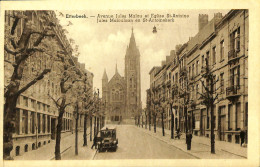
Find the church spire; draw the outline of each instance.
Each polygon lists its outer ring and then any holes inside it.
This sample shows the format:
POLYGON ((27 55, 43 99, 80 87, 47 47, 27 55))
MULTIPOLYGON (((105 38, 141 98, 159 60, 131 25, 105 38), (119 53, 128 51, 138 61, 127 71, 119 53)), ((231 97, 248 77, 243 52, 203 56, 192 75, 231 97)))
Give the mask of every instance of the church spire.
POLYGON ((115 73, 118 73, 117 65, 117 61, 116 64, 115 73))
POLYGON ((135 39, 134 35, 133 28, 132 26, 132 32, 129 45, 129 48, 136 47, 135 39))
POLYGON ((108 80, 107 73, 106 74, 106 69, 104 69, 104 71, 103 75, 102 80, 108 80))

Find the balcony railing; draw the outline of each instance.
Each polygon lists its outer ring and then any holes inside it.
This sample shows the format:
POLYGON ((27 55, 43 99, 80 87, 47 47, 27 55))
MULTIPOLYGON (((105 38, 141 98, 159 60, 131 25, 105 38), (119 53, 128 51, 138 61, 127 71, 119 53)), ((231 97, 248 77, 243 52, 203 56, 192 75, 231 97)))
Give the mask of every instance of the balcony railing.
POLYGON ((184 67, 180 69, 180 77, 185 76, 186 76, 187 72, 187 69, 184 67))
POLYGON ((235 49, 237 50, 233 49, 229 51, 228 54, 228 62, 229 62, 237 58, 238 58, 238 53, 237 55, 238 51, 239 50, 235 49))
POLYGON ((226 95, 227 97, 238 96, 240 95, 239 91, 240 87, 240 85, 233 85, 231 86, 226 88, 226 95))

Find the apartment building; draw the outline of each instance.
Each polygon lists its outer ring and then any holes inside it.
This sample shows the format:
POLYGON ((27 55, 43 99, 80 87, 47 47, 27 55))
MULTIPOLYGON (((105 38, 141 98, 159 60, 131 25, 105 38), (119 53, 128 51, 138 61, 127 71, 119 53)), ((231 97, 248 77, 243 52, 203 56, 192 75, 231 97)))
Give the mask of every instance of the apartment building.
MULTIPOLYGON (((60 88, 57 81, 57 77, 53 74, 60 69, 56 66, 53 66, 50 74, 46 75, 43 79, 32 86, 29 89, 19 96, 16 106, 16 129, 13 135, 13 149, 10 156, 15 156, 23 154, 25 152, 36 149, 54 140, 56 136, 56 129, 58 112, 57 108, 53 102, 48 96, 48 93, 56 99, 60 96, 60 88)), ((77 63, 72 60, 72 49, 61 25, 59 24, 54 11, 22 11, 37 29, 39 31, 43 30, 44 24, 40 18, 43 15, 57 24, 52 28, 56 36, 59 47, 64 48, 71 58, 72 64, 76 65, 77 63)), ((52 65, 52 61, 43 53, 35 53, 35 55, 29 58, 27 67, 24 71, 23 80, 22 84, 26 83, 32 79, 30 77, 32 73, 48 68, 52 65)), ((71 132, 73 121, 73 107, 67 107, 63 117, 63 122, 62 133, 71 132)), ((15 57, 5 52, 4 58, 6 59, 4 66, 5 86, 9 83, 9 79, 12 73, 12 65, 6 61, 13 62, 15 57)), ((12 25, 14 20, 13 21, 12 15, 14 11, 6 11, 5 16, 5 24, 12 25)), ((18 38, 23 31, 24 19, 23 17, 18 23, 15 34, 18 38)), ((93 76, 89 76, 93 79, 93 76)))
MULTIPOLYGON (((248 123, 248 41, 248 10, 231 10, 224 16, 220 13, 216 13, 212 20, 208 21, 208 15, 204 14, 200 14, 198 20, 199 24, 199 32, 187 42, 176 49, 176 59, 171 59, 171 70, 167 70, 167 75, 171 75, 171 92, 173 103, 173 107, 178 115, 178 122, 175 129, 178 125, 182 132, 186 130, 185 121, 184 104, 184 97, 188 99, 187 110, 187 128, 192 131, 194 135, 210 137, 210 110, 207 110, 206 106, 202 104, 201 94, 205 93, 205 89, 203 85, 207 85, 202 75, 205 73, 206 58, 208 61, 210 70, 214 75, 216 83, 214 86, 214 96, 218 96, 214 104, 214 126, 216 139, 234 143, 240 143, 240 133, 242 129, 247 131, 248 123), (188 96, 182 96, 185 91, 188 96)), ((151 82, 151 89, 157 74, 153 68, 150 72, 151 82)), ((165 82, 169 82, 169 78, 165 78, 165 82)))

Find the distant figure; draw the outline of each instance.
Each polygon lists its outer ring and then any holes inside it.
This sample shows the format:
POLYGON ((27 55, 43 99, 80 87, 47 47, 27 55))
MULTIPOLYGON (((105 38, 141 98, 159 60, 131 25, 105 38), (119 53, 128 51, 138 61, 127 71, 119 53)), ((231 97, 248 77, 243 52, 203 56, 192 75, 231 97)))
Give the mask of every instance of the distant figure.
POLYGON ((187 132, 186 136, 187 150, 191 150, 191 146, 192 134, 189 130, 188 133, 187 132))
POLYGON ((246 133, 244 129, 242 129, 240 133, 241 145, 242 146, 245 140, 245 135, 246 133))
POLYGON ((97 135, 95 135, 93 141, 93 146, 92 144, 91 149, 93 149, 94 145, 96 150, 97 148, 97 135))
POLYGON ((177 132, 177 136, 176 136, 179 140, 180 138, 180 129, 178 127, 177 132))

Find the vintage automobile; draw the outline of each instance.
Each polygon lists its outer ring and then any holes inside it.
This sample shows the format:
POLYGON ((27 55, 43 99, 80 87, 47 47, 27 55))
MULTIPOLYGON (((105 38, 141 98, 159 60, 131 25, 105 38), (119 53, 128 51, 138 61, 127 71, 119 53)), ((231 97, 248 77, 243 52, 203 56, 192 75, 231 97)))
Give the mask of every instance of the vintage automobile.
POLYGON ((118 139, 116 137, 116 127, 110 126, 111 127, 107 127, 109 126, 102 128, 99 133, 98 136, 99 139, 97 143, 98 144, 98 148, 99 152, 102 152, 106 150, 116 151, 118 143, 118 139))

